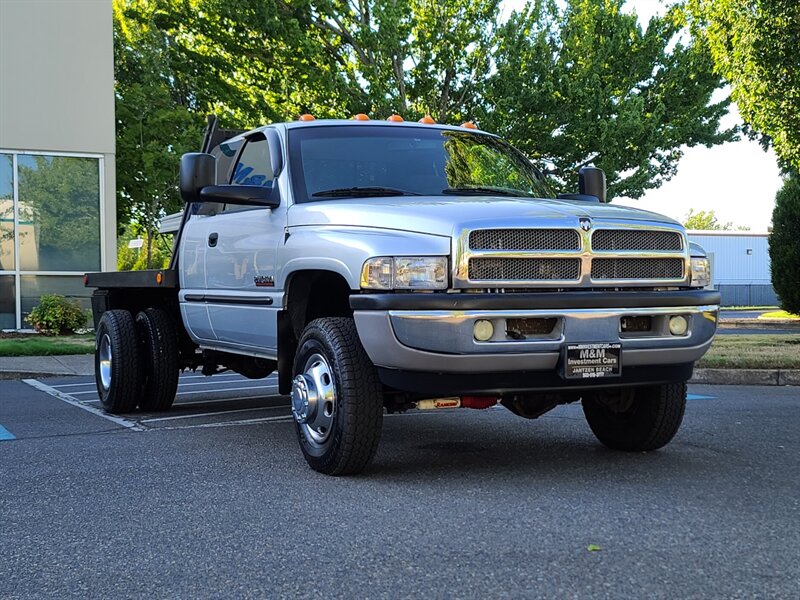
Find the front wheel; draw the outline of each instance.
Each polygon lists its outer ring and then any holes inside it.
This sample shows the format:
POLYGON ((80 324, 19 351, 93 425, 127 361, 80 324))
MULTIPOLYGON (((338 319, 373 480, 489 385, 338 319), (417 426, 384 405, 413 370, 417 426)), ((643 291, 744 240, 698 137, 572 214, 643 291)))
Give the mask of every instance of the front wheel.
POLYGON ((308 464, 317 471, 333 475, 355 474, 363 470, 374 456, 380 437, 383 411, 382 388, 376 372, 360 342, 352 318, 318 318, 306 326, 299 343, 294 363, 292 389, 292 408, 301 449, 308 464))
POLYGON ((680 427, 685 410, 687 387, 685 381, 651 386, 599 391, 583 397, 582 403, 585 416, 591 429, 599 441, 611 449, 627 451, 649 451, 664 447, 674 436, 680 427))

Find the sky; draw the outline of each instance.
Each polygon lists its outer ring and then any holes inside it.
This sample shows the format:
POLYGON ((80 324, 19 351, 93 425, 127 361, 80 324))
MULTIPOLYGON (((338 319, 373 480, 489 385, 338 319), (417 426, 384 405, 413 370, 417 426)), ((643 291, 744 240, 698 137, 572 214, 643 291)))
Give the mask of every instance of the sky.
MULTIPOLYGON (((677 175, 657 189, 649 190, 641 199, 616 198, 614 204, 633 206, 664 214, 682 222, 690 210, 699 211, 713 211, 721 224, 732 222, 734 227, 745 226, 756 232, 766 232, 771 220, 775 196, 782 183, 776 157, 772 150, 765 152, 756 141, 743 139, 709 148, 702 147, 684 148, 684 155, 678 164, 677 175)), ((644 27, 654 14, 660 13, 665 5, 659 0, 627 0, 626 6, 637 14, 644 27)), ((741 122, 736 106, 732 103, 730 113, 722 120, 722 127, 726 128, 741 122)), ((504 0, 503 9, 506 14, 525 5, 525 0, 504 0)))

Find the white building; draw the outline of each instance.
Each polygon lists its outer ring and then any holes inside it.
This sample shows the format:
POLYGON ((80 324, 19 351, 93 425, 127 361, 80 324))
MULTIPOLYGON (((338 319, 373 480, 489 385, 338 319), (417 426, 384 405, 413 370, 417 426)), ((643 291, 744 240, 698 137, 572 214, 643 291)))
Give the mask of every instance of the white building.
POLYGON ((24 319, 43 293, 56 293, 79 298, 88 307, 88 291, 82 285, 82 274, 87 271, 115 268, 116 259, 115 142, 112 0, 0 0, 0 329, 26 328, 24 319))
POLYGON ((711 261, 713 285, 722 293, 722 306, 775 306, 779 303, 771 282, 768 233, 756 233, 748 231, 715 231, 695 230, 688 232, 689 239, 700 244, 707 252, 711 261))

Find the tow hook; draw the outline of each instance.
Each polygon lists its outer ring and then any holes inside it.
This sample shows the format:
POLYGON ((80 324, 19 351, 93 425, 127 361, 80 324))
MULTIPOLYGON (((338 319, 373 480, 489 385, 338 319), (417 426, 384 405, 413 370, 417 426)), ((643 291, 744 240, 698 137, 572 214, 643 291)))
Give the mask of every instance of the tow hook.
POLYGON ((497 397, 485 396, 464 396, 460 397, 452 397, 420 400, 415 403, 416 408, 422 410, 459 408, 486 409, 496 405, 499 399, 497 397))

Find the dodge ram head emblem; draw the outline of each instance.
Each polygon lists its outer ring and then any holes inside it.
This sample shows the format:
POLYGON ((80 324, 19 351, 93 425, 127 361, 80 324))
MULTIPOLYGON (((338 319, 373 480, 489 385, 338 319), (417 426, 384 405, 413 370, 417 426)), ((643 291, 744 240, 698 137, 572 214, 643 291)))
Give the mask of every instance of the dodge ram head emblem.
POLYGON ((579 221, 580 228, 584 231, 588 232, 591 229, 592 225, 591 220, 588 218, 580 218, 579 221))

